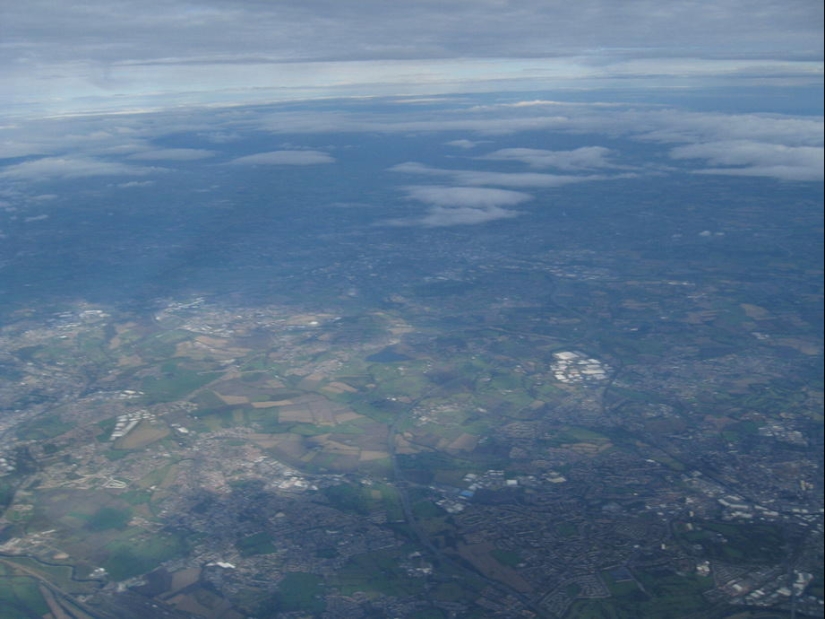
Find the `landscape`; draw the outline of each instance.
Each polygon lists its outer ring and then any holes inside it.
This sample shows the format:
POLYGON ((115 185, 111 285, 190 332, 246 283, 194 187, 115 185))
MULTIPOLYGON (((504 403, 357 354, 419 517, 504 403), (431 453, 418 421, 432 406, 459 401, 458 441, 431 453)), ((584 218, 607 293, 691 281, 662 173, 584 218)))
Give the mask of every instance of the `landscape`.
POLYGON ((766 142, 812 135, 822 119, 619 105, 604 110, 593 102, 528 98, 514 94, 289 104, 206 110, 194 117, 175 112, 35 121, 19 129, 103 154, 127 137, 133 153, 112 161, 64 154, 62 162, 27 157, 3 160, 0 364, 0 603, 9 619, 270 618, 751 618, 817 617, 823 614, 822 182, 735 167, 713 173, 679 154, 758 119, 766 142))

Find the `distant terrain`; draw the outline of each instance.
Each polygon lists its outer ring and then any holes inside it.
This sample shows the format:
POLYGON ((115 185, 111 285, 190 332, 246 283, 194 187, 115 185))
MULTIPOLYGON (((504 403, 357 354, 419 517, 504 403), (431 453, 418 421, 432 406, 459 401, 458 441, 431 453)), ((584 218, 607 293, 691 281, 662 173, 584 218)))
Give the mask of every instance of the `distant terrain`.
POLYGON ((458 128, 392 133, 386 128, 263 135, 220 116, 239 135, 223 143, 203 127, 170 131, 156 141, 165 148, 231 148, 220 162, 182 161, 139 177, 55 178, 9 197, 2 215, 0 330, 0 605, 9 619, 253 618, 404 619, 774 618, 822 616, 823 448, 822 183, 709 173, 667 157, 653 139, 580 132, 476 133, 469 153, 458 128), (537 170, 520 160, 540 149, 569 153, 567 168, 537 170), (318 155, 298 164, 259 154, 302 151, 293 144, 318 155))

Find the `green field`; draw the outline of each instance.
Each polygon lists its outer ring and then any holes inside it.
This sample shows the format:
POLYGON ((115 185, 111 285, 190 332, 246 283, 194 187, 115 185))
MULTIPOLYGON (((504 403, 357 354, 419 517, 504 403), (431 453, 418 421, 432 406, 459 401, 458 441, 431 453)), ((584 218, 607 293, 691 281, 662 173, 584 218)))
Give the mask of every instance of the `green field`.
POLYGON ((273 544, 274 538, 269 534, 265 532, 261 532, 239 539, 235 544, 242 556, 247 557, 247 556, 271 554, 277 551, 273 544))
POLYGON ((399 566, 399 562, 410 551, 394 550, 385 550, 355 556, 331 578, 331 584, 340 590, 343 595, 350 595, 359 591, 367 593, 377 593, 394 596, 418 595, 423 590, 425 582, 421 579, 417 579, 409 576, 399 566))
POLYGON ((153 404, 178 401, 194 391, 220 377, 221 372, 203 372, 180 367, 176 362, 163 364, 161 377, 151 376, 144 378, 141 385, 141 389, 144 393, 144 400, 146 404, 153 404))
POLYGON ((274 619, 284 612, 322 613, 325 609, 323 580, 319 575, 299 572, 289 572, 279 584, 277 592, 259 608, 256 615, 262 619, 274 619))
POLYGON ((181 555, 186 552, 186 541, 176 536, 165 534, 139 536, 128 540, 118 540, 107 545, 108 556, 102 566, 114 580, 119 581, 152 571, 165 561, 181 555))

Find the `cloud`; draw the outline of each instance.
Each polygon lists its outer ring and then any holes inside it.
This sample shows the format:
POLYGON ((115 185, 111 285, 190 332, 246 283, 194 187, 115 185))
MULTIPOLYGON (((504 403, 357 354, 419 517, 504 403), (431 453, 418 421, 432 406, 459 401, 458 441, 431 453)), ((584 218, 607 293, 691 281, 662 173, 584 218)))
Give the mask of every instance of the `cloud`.
POLYGON ((474 225, 501 219, 517 217, 520 212, 502 208, 515 206, 532 199, 532 195, 520 192, 498 189, 471 187, 437 186, 410 186, 405 188, 409 198, 430 205, 427 213, 420 218, 391 220, 388 224, 399 226, 418 225, 428 227, 441 227, 461 225, 474 225))
MULTIPOLYGON (((480 133, 485 133, 485 125, 492 125, 502 132, 512 129, 515 133, 532 124, 533 132, 552 131, 585 135, 594 133, 640 141, 671 145, 670 160, 706 159, 711 166, 703 173, 770 177, 783 180, 822 181, 822 149, 825 126, 822 117, 772 114, 729 114, 714 112, 695 112, 655 106, 630 109, 620 107, 600 108, 552 102, 553 115, 543 116, 534 113, 541 105, 520 106, 511 103, 479 109, 475 117, 467 115, 459 121, 433 120, 432 125, 448 131, 449 122, 460 122, 463 130, 468 130, 468 123, 476 123, 480 133)), ((570 172, 601 171, 601 173, 579 174, 515 173, 478 170, 454 170, 435 168, 412 161, 391 168, 395 172, 443 177, 461 185, 495 185, 514 188, 555 187, 577 182, 598 181, 632 177, 632 173, 604 174, 609 170, 629 169, 610 160, 612 152, 605 148, 595 146, 566 151, 556 151, 522 148, 506 148, 476 158, 485 161, 508 161, 524 163, 536 169, 551 168, 570 172)))
POLYGON ((146 181, 131 181, 123 183, 117 184, 117 188, 126 188, 147 187, 155 185, 155 181, 148 180, 146 181))
POLYGON ((484 208, 496 206, 514 206, 532 199, 531 195, 515 191, 488 188, 466 187, 432 186, 409 186, 406 190, 410 198, 423 202, 443 207, 479 207, 484 208))
POLYGON ((228 163, 235 165, 291 165, 298 166, 334 163, 336 160, 326 153, 320 151, 308 150, 279 150, 281 151, 264 152, 237 158, 228 163))
POLYGON ((807 0, 697 0, 693 2, 657 4, 647 0, 580 0, 576 3, 542 0, 456 0, 446 3, 434 0, 387 4, 384 0, 362 0, 356 4, 325 0, 285 0, 277 3, 240 0, 229 4, 215 0, 120 0, 115 11, 108 0, 96 0, 56 5, 48 0, 30 0, 3 8, 8 53, 28 51, 35 58, 52 61, 98 59, 113 62, 172 64, 221 60, 238 63, 270 59, 288 61, 337 58, 349 60, 478 57, 521 57, 552 56, 561 50, 598 52, 613 49, 631 52, 680 49, 706 55, 735 50, 741 55, 754 56, 767 51, 816 49, 822 8, 807 0), (68 40, 76 44, 72 50, 64 47, 68 40))
POLYGON ((573 171, 596 168, 612 167, 614 165, 605 158, 612 153, 608 148, 593 146, 567 151, 555 151, 525 148, 514 148, 502 149, 477 158, 481 160, 504 161, 516 161, 524 163, 534 168, 554 168, 573 171))
POLYGON ((176 148, 172 149, 159 149, 135 153, 128 158, 132 160, 151 161, 191 161, 204 159, 214 157, 216 153, 210 150, 183 148, 176 148))
POLYGON ((494 185, 513 188, 548 188, 559 187, 571 184, 592 181, 602 181, 635 177, 635 174, 628 173, 610 176, 606 175, 561 175, 542 173, 514 173, 490 171, 464 170, 444 169, 431 167, 417 162, 408 162, 391 167, 390 171, 401 173, 451 178, 454 183, 461 185, 478 186, 494 185))
MULTIPOLYGON (((23 114, 35 107, 61 112, 104 108, 141 109, 161 103, 239 103, 266 89, 265 97, 301 99, 309 94, 406 94, 412 97, 444 92, 471 92, 474 85, 532 84, 534 91, 590 79, 645 77, 659 84, 663 78, 756 75, 800 77, 804 63, 821 60, 822 6, 810 0, 697 0, 665 3, 648 0, 579 0, 573 3, 556 0, 418 0, 414 2, 303 0, 264 2, 257 0, 90 0, 56 3, 50 0, 3 3, 3 44, 0 49, 0 106, 23 114)), ((822 76, 803 75, 808 81, 822 76)))
POLYGON ((28 161, 6 167, 0 170, 0 178, 27 181, 39 181, 57 179, 68 179, 99 176, 114 176, 143 175, 163 170, 160 168, 152 168, 132 166, 125 164, 84 157, 47 157, 38 160, 28 161))
POLYGON ((824 128, 822 116, 798 116, 785 114, 696 112, 659 105, 583 103, 555 101, 553 105, 519 106, 513 103, 481 106, 466 105, 458 115, 453 108, 418 110, 400 106, 395 114, 377 114, 372 110, 343 105, 337 110, 286 111, 276 105, 248 120, 261 130, 277 134, 363 132, 394 134, 445 132, 459 131, 484 136, 503 136, 521 133, 558 132, 577 134, 596 134, 662 143, 690 143, 734 139, 749 139, 793 145, 822 145, 824 128))
POLYGON ((442 227, 460 225, 474 225, 502 219, 515 218, 519 213, 497 207, 491 206, 482 208, 462 207, 453 208, 435 207, 431 208, 427 215, 421 218, 420 225, 428 227, 442 227))
MULTIPOLYGON (((695 172, 697 161, 705 160, 708 174, 756 175, 783 179, 816 180, 824 130, 823 117, 779 114, 692 112, 660 105, 524 100, 503 96, 499 105, 487 97, 448 98, 444 105, 407 105, 394 98, 371 101, 355 99, 319 104, 183 109, 156 113, 89 115, 0 123, 0 163, 2 178, 31 179, 107 175, 145 175, 158 169, 141 165, 141 161, 194 161, 216 151, 195 148, 165 149, 155 147, 168 136, 219 134, 241 139, 252 134, 289 134, 289 143, 300 142, 299 134, 380 133, 386 135, 430 135, 442 144, 446 155, 471 144, 476 148, 489 136, 516 136, 508 143, 519 145, 519 134, 548 137, 544 144, 552 144, 552 134, 572 134, 579 143, 595 144, 600 137, 645 142, 645 150, 660 160, 648 159, 651 166, 682 167, 695 172), (726 163, 720 155, 737 153, 738 159, 726 163), (464 139, 448 141, 458 133, 464 139), (21 162, 22 155, 33 159, 21 162)), ((630 177, 618 154, 598 145, 566 150, 503 148, 481 156, 484 165, 451 163, 456 169, 407 161, 391 168, 394 172, 418 175, 435 184, 522 189, 559 187, 575 183, 606 181, 630 177), (514 172, 514 164, 531 166, 514 172)), ((234 165, 313 165, 336 161, 325 149, 305 149, 276 142, 278 150, 237 158, 234 165)))
POLYGON ((764 176, 793 181, 822 181, 824 177, 825 153, 822 147, 802 146, 791 146, 744 140, 724 141, 695 144, 675 148, 670 151, 670 156, 675 159, 706 159, 711 166, 735 166, 733 167, 721 167, 699 170, 703 173, 752 176, 764 176))
POLYGON ((467 140, 469 139, 460 139, 447 142, 446 141, 446 145, 468 150, 474 148, 483 142, 467 140))
POLYGON ((822 145, 825 126, 822 117, 779 115, 775 114, 734 114, 689 112, 673 109, 642 112, 624 112, 615 116, 609 124, 614 125, 624 122, 626 127, 623 133, 637 136, 642 139, 668 143, 688 143, 745 140, 788 145, 811 146, 822 145))

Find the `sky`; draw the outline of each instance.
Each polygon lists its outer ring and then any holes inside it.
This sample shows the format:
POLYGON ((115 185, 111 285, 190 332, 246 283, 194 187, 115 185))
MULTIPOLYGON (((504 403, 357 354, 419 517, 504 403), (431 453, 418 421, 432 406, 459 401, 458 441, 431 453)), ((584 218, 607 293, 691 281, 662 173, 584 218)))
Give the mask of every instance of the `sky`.
POLYGON ((783 86, 821 84, 823 6, 812 0, 576 0, 413 0, 405 3, 386 0, 76 0, 68 3, 54 0, 0 1, 0 106, 7 116, 157 109, 186 105, 227 105, 319 97, 439 94, 504 90, 595 89, 621 84, 658 88, 737 83, 783 86))
POLYGON ((60 202, 54 184, 92 178, 129 192, 171 178, 183 166, 202 165, 202 171, 244 168, 336 167, 347 163, 346 151, 320 147, 312 136, 359 134, 403 140, 404 136, 448 132, 437 159, 388 161, 381 172, 396 183, 399 199, 422 205, 421 217, 385 220, 386 226, 466 226, 522 216, 540 194, 568 185, 667 175, 677 170, 692 174, 767 178, 782 182, 806 183, 823 181, 823 8, 814 0, 453 0, 396 2, 387 0, 76 0, 72 2, 0 0, 0 208, 25 210, 37 222, 45 205, 60 202), (657 149, 654 161, 638 162, 608 143, 619 138, 657 149), (590 136, 575 149, 556 145, 552 135, 590 136), (250 136, 270 136, 270 146, 252 150, 242 141, 250 136), (198 144, 170 144, 177 135, 197 136, 198 144))

